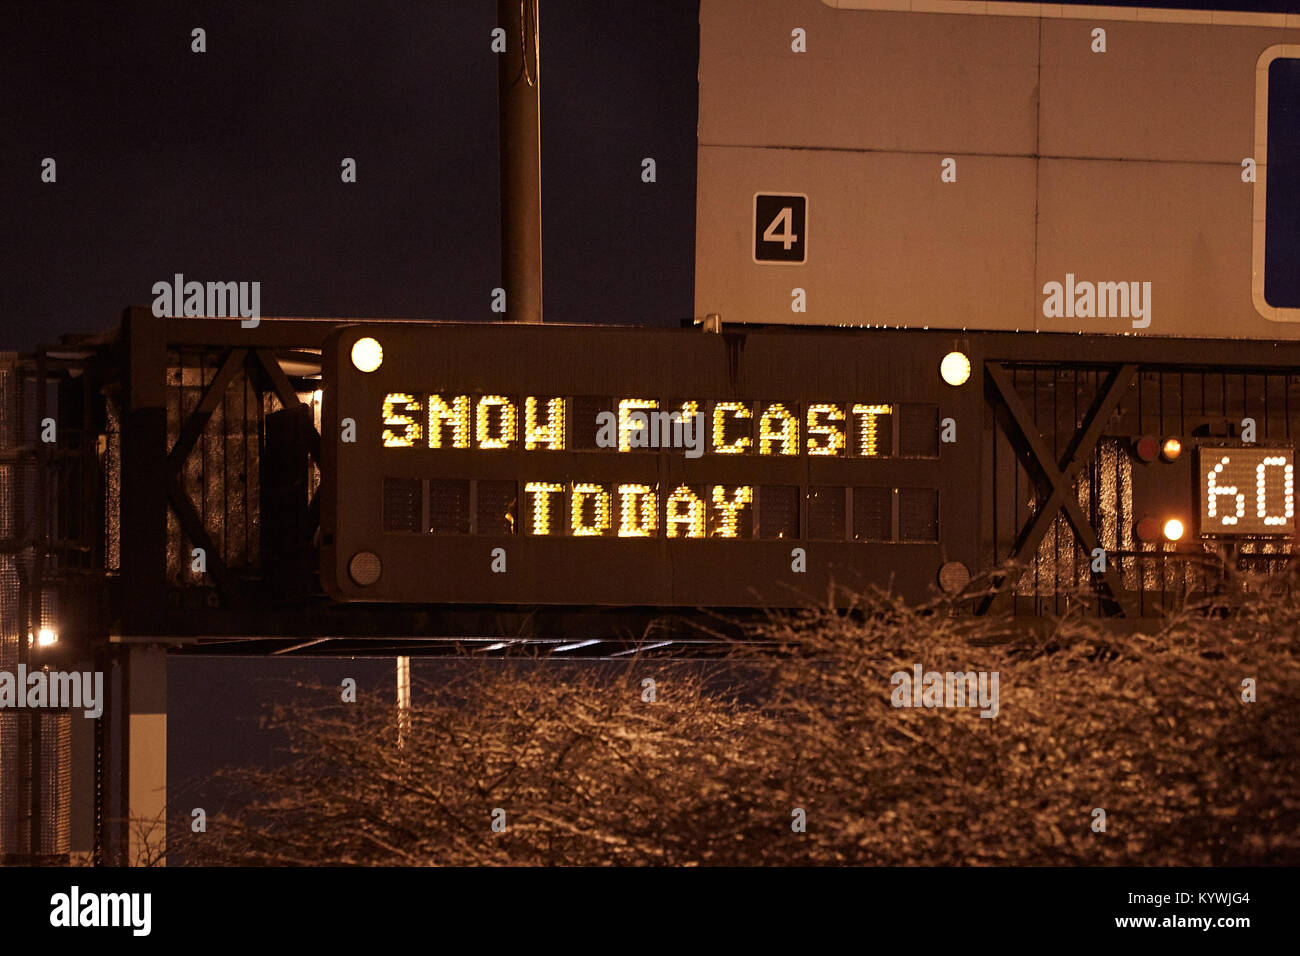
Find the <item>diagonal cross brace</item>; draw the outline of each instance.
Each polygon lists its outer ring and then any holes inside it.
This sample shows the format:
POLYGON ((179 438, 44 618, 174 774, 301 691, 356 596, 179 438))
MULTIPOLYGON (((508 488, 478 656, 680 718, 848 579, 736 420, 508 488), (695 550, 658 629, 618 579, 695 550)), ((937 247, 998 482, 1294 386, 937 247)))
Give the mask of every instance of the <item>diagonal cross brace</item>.
MULTIPOLYGON (((247 605, 246 595, 238 580, 232 575, 222 559, 215 543, 211 538, 187 494, 174 480, 168 489, 168 498, 184 533, 194 545, 203 549, 206 555, 206 569, 216 583, 218 591, 229 606, 241 609, 247 605)), ((184 561, 189 557, 183 553, 180 560, 184 561)))
POLYGON ((186 419, 175 444, 167 455, 164 479, 167 489, 168 500, 184 532, 197 547, 203 548, 207 556, 208 572, 216 582, 219 592, 229 605, 243 606, 244 598, 240 585, 228 571, 181 482, 182 469, 233 379, 243 368, 249 351, 243 348, 234 348, 228 352, 217 373, 204 391, 199 403, 186 419))
MULTIPOLYGON (((284 408, 291 408, 302 403, 272 351, 265 349, 255 349, 254 353, 269 379, 284 408)), ((313 460, 319 465, 321 461, 321 440, 319 432, 313 427, 309 427, 307 437, 308 451, 313 460)))
POLYGON ((180 472, 235 375, 242 369, 248 353, 248 349, 234 348, 229 351, 223 363, 203 394, 199 403, 185 421, 175 444, 167 457, 167 471, 169 476, 175 476, 180 472))
MULTIPOLYGON (((1067 449, 1062 463, 1056 461, 1001 363, 987 362, 986 367, 987 380, 1007 411, 1042 480, 1051 490, 1047 499, 1016 542, 1013 561, 1022 568, 1013 569, 1000 585, 998 593, 985 600, 980 610, 985 612, 994 601, 1011 594, 1025 564, 1032 558, 1058 513, 1064 510, 1068 522, 1088 555, 1099 548, 1098 538, 1073 492, 1073 485, 1079 473, 1091 457, 1104 429, 1137 373, 1137 365, 1124 365, 1112 371, 1103 382, 1099 395, 1067 449)), ((1133 616, 1133 610, 1114 565, 1108 561, 1102 576, 1106 590, 1125 616, 1133 616)))
MULTIPOLYGON (((227 354, 220 368, 204 392, 199 403, 185 421, 177 440, 167 457, 166 479, 169 501, 184 531, 197 546, 204 548, 207 554, 208 570, 216 582, 219 591, 229 604, 239 607, 247 603, 242 587, 225 566, 190 499, 178 479, 181 471, 233 379, 244 368, 250 352, 248 348, 233 348, 227 354)), ((252 353, 266 373, 282 404, 287 408, 301 403, 273 353, 263 349, 252 349, 252 353)), ((309 453, 320 464, 320 435, 312 426, 307 437, 309 453)), ((311 505, 315 510, 317 523, 319 505, 314 499, 311 505)))

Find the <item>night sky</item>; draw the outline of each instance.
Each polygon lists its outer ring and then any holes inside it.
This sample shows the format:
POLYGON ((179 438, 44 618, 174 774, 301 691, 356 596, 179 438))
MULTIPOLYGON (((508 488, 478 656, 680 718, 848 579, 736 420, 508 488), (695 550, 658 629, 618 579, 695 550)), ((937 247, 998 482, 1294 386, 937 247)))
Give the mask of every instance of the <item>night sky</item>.
MULTIPOLYGON (((150 3, 54 2, 5 4, 6 46, 0 113, 6 144, 0 154, 0 251, 6 286, 2 348, 26 349, 66 332, 108 329, 127 305, 149 305, 152 284, 180 272, 201 280, 260 280, 263 314, 491 320, 490 292, 500 284, 497 137, 497 60, 490 48, 496 2, 415 3, 410 0, 150 3), (40 182, 41 161, 48 155, 57 161, 57 183, 40 182), (342 158, 357 160, 357 184, 340 182, 342 158), (192 28, 207 30, 207 53, 191 53, 192 28)), ((549 2, 541 10, 546 317, 553 321, 675 325, 691 316, 694 231, 697 3, 549 2), (656 159, 658 182, 640 182, 643 157, 656 159)))

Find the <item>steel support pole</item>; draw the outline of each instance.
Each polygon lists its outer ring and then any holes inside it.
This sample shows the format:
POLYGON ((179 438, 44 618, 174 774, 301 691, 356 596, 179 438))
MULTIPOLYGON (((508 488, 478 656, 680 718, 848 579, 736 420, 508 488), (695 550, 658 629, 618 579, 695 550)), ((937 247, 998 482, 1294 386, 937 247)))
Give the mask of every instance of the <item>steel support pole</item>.
POLYGON ((498 54, 500 181, 502 280, 506 293, 505 314, 510 321, 536 323, 542 322, 542 260, 540 106, 538 0, 498 0, 498 24, 505 32, 505 51, 498 54))
POLYGON ((121 729, 127 739, 123 751, 126 763, 126 817, 129 822, 127 841, 128 865, 165 865, 165 838, 167 787, 167 736, 166 649, 157 645, 133 645, 126 650, 122 660, 128 672, 124 675, 123 690, 127 705, 126 725, 121 729))

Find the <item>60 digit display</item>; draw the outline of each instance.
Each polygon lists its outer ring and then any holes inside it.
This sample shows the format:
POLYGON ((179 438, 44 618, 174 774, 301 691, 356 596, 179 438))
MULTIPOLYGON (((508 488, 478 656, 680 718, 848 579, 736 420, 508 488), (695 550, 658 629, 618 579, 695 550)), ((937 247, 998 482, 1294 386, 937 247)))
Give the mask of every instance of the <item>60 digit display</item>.
POLYGON ((1200 486, 1200 531, 1202 535, 1293 535, 1295 528, 1294 499, 1294 449, 1288 447, 1203 446, 1199 450, 1198 479, 1200 486))

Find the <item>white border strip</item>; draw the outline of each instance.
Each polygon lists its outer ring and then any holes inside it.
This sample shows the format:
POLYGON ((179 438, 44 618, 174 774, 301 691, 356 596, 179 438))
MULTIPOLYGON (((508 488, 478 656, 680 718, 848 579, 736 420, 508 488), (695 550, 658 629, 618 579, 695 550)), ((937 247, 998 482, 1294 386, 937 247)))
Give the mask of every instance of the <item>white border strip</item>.
POLYGON ((1256 63, 1256 112, 1254 154, 1256 170, 1253 199, 1252 262, 1252 297, 1256 311, 1266 319, 1282 322, 1300 322, 1300 308, 1282 308, 1271 306, 1265 299, 1265 260, 1268 123, 1268 76, 1270 64, 1277 58, 1300 58, 1300 44, 1282 44, 1267 48, 1256 63))
POLYGON ((1031 17, 1078 20, 1109 20, 1282 28, 1300 28, 1300 14, 1292 14, 1174 9, 1154 9, 1119 6, 1088 6, 1064 5, 1059 3, 1005 2, 1001 0, 821 0, 825 5, 839 9, 904 12, 1031 17))

